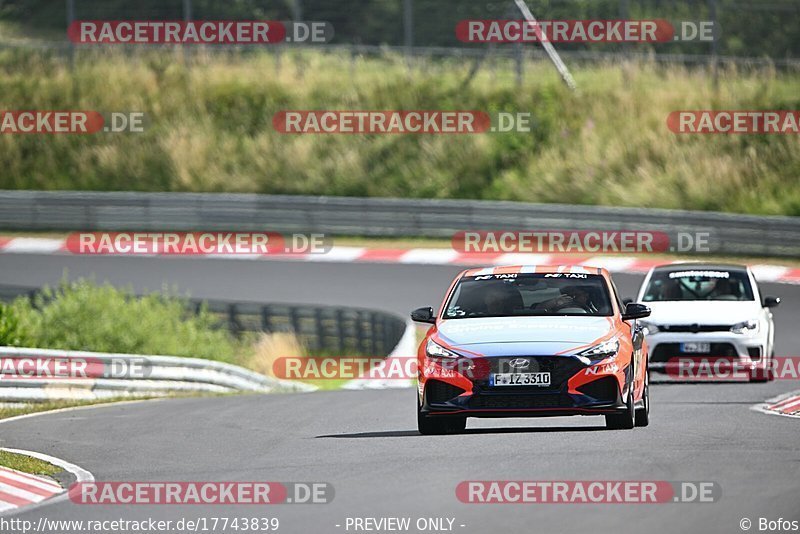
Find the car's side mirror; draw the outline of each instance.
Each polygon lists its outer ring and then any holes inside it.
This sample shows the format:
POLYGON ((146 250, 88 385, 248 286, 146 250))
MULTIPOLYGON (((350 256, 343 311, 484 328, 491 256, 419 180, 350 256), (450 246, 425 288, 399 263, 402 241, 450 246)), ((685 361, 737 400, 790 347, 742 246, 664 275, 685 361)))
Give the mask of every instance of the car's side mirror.
POLYGON ((411 319, 416 322, 435 324, 436 320, 432 307, 423 307, 414 310, 411 314, 411 319))
POLYGON ((626 306, 634 301, 630 298, 626 298, 624 299, 623 299, 622 303, 626 306))
POLYGON ((648 306, 638 303, 632 303, 627 304, 624 312, 622 315, 622 320, 630 320, 644 318, 650 316, 651 312, 650 308, 648 306))
POLYGON ((774 297, 768 296, 766 297, 765 297, 763 302, 763 306, 767 308, 772 308, 776 307, 780 304, 781 300, 779 297, 774 297))

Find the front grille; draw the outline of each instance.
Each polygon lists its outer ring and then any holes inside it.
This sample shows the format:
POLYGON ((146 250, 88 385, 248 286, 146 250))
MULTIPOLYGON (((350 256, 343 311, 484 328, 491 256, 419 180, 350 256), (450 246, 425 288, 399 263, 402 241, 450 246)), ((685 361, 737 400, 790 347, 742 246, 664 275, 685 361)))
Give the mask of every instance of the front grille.
POLYGON ((462 394, 465 390, 444 382, 430 379, 426 382, 425 391, 425 395, 426 401, 430 404, 443 403, 462 394))
MULTIPOLYGON (((526 373, 549 372, 551 384, 549 387, 531 386, 510 386, 515 392, 526 391, 559 390, 575 373, 587 367, 575 358, 564 356, 523 356, 519 357, 498 357, 484 358, 488 365, 488 373, 526 373), (526 367, 511 367, 513 360, 529 362, 526 367)), ((489 375, 473 380, 476 385, 483 388, 489 388, 489 375)), ((503 387, 504 391, 509 387, 503 387)))
POLYGON ((618 396, 618 385, 617 380, 613 377, 608 376, 593 381, 579 387, 578 391, 599 401, 615 402, 618 396))
POLYGON ((650 361, 656 363, 664 363, 674 358, 704 358, 715 357, 736 358, 739 357, 733 344, 727 343, 710 343, 710 351, 707 353, 682 353, 680 350, 680 343, 661 343, 655 347, 650 357, 650 361))
POLYGON ((683 324, 681 325, 665 325, 659 326, 659 330, 666 332, 682 332, 686 333, 715 332, 728 332, 733 325, 710 325, 688 324, 683 324))
POLYGON ((573 405, 570 398, 564 395, 549 393, 551 394, 527 395, 495 395, 491 394, 481 395, 476 395, 471 398, 468 405, 472 409, 524 409, 547 408, 572 407, 573 405))

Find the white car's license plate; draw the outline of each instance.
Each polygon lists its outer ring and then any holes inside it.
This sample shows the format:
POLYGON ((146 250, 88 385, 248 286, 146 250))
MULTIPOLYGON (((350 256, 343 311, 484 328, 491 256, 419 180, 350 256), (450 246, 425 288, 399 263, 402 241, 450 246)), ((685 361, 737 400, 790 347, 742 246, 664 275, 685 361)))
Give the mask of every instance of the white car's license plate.
POLYGON ((537 373, 492 373, 490 376, 490 386, 550 386, 550 372, 539 372, 537 373))
POLYGON ((688 342, 680 344, 680 351, 684 353, 709 353, 711 349, 710 343, 696 342, 688 342))

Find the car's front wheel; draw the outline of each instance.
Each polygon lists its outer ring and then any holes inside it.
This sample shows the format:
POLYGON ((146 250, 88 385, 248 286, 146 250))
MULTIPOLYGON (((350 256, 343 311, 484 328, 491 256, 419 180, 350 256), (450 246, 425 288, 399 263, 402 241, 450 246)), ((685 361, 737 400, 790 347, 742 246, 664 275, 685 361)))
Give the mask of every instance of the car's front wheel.
POLYGON ((466 427, 466 417, 452 416, 429 416, 422 413, 418 398, 417 403, 417 421, 419 433, 423 435, 430 435, 453 434, 463 432, 466 427))
POLYGON ((642 398, 642 407, 635 409, 635 427, 645 427, 649 425, 649 411, 650 407, 649 392, 649 368, 645 374, 645 381, 642 398))
POLYGON ((630 384, 627 397, 626 408, 624 412, 605 415, 606 427, 611 430, 632 429, 635 425, 636 413, 634 401, 634 396, 633 383, 630 384))

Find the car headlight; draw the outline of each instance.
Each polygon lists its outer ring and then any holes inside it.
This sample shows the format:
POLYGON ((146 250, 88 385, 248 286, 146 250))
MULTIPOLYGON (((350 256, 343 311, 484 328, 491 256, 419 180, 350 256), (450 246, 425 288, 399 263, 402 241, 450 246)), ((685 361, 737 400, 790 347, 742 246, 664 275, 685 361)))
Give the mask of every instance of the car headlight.
POLYGON ((759 322, 755 320, 748 320, 733 325, 730 329, 730 331, 737 334, 750 335, 757 333, 759 330, 759 322))
POLYGON ((643 329, 645 335, 658 333, 660 331, 658 326, 656 324, 644 321, 639 321, 639 323, 643 329))
POLYGON ((426 347, 426 353, 428 357, 435 358, 443 358, 450 359, 459 358, 459 355, 447 349, 436 343, 432 340, 428 340, 426 347))
POLYGON ((619 340, 615 337, 578 353, 578 357, 587 365, 591 363, 603 360, 617 355, 619 348, 619 340))

